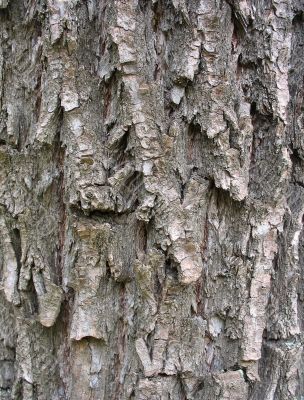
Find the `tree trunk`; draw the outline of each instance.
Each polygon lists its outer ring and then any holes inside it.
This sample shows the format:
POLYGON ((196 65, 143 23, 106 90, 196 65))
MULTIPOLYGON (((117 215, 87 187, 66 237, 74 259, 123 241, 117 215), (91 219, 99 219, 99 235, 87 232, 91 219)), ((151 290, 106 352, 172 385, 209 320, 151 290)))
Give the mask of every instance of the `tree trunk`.
POLYGON ((304 309, 304 234, 302 227, 304 208, 303 63, 304 53, 303 4, 302 0, 0 0, 0 191, 0 311, 0 399, 45 400, 115 400, 119 399, 156 400, 295 400, 304 398, 304 358, 303 347, 304 309))

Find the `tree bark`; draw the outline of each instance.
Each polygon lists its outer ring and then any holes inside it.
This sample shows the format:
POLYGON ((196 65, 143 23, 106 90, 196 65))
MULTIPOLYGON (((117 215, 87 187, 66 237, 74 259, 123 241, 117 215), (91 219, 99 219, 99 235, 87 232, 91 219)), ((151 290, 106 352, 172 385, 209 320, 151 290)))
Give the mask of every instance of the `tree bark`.
POLYGON ((304 179, 303 60, 304 56, 303 1, 291 0, 0 0, 0 309, 0 399, 45 400, 83 399, 98 400, 134 399, 173 400, 304 400, 304 364, 303 341, 304 315, 304 179))

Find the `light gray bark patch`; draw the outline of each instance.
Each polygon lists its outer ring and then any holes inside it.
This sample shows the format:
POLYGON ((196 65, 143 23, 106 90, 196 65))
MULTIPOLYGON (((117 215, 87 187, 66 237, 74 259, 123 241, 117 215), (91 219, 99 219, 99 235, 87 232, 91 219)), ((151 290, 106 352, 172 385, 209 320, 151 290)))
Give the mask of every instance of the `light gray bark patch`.
POLYGON ((1 0, 0 3, 0 8, 3 9, 7 8, 9 4, 9 0, 1 0))

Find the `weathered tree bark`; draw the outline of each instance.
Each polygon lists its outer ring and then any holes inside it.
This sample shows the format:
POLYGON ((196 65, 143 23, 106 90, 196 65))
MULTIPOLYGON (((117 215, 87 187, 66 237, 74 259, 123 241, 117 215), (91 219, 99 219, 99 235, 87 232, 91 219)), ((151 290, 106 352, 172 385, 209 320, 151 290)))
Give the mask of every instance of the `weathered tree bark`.
POLYGON ((0 192, 0 399, 47 400, 80 399, 229 400, 304 400, 304 232, 301 227, 304 212, 303 65, 304 53, 303 2, 297 0, 0 0, 0 192))

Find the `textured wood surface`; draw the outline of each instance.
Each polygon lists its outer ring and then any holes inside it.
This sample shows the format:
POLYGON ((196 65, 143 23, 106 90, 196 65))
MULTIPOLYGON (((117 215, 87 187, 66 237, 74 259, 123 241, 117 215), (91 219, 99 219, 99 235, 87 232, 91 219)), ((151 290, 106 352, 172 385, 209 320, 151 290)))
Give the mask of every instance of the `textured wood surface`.
POLYGON ((304 238, 303 229, 304 199, 303 64, 304 54, 303 1, 293 0, 0 0, 0 400, 47 400, 304 400, 303 330, 304 326, 304 238))

